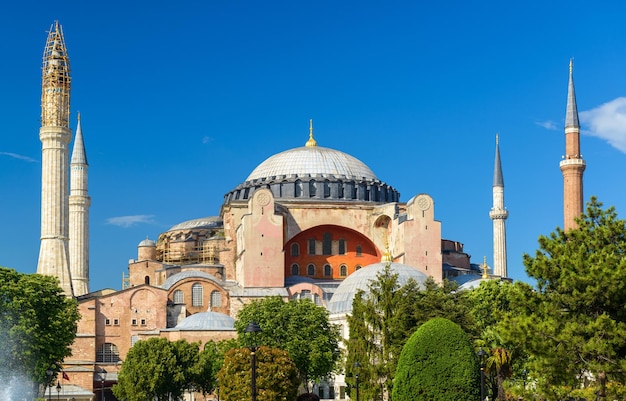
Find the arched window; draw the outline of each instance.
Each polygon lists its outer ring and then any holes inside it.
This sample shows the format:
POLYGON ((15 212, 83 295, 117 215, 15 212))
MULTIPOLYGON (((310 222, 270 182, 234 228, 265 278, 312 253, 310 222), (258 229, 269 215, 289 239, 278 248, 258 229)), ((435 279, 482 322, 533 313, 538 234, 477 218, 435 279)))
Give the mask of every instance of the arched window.
POLYGON ((299 244, 297 243, 292 243, 291 246, 291 256, 299 256, 299 244))
POLYGON ((299 268, 298 264, 292 264, 291 269, 291 274, 292 276, 296 276, 300 274, 299 269, 299 268))
POLYGON ((203 288, 201 284, 197 283, 196 283, 192 285, 192 306, 196 306, 196 307, 204 305, 203 304, 203 288))
POLYGON ((324 182, 324 198, 326 198, 330 197, 330 185, 328 180, 327 180, 325 181, 324 182))
POLYGON ((309 196, 311 197, 315 197, 316 193, 316 185, 315 181, 311 180, 313 181, 309 181, 309 196))
POLYGON ((315 274, 315 266, 313 264, 309 264, 307 267, 307 275, 312 276, 316 275, 315 274))
POLYGON ((302 195, 303 186, 302 185, 302 181, 300 180, 296 180, 295 185, 295 197, 301 197, 302 195))
POLYGON ((357 265, 355 269, 356 270, 362 269, 361 268, 361 266, 359 265, 357 265))
POLYGON ((341 265, 340 268, 340 276, 342 277, 346 277, 347 275, 347 266, 345 265, 341 265))
POLYGON ((332 270, 330 265, 326 264, 325 266, 324 264, 324 275, 327 276, 331 276, 332 274, 332 270))
POLYGON ((324 232, 322 238, 322 254, 325 255, 331 255, 332 253, 332 240, 331 233, 329 232, 324 232))
POLYGON ((339 239, 338 244, 338 253, 341 255, 345 255, 346 253, 346 241, 343 239, 339 239))
POLYGON ((356 248, 356 256, 362 256, 362 247, 361 245, 357 245, 356 248))
POLYGON ((222 305, 222 295, 219 291, 215 290, 211 292, 211 307, 221 307, 222 305))
POLYGON ((145 284, 149 285, 150 283, 150 278, 149 276, 145 276, 144 281, 145 284))
POLYGON ((173 301, 174 299, 174 304, 183 304, 184 302, 184 295, 183 291, 179 290, 177 290, 174 292, 173 301))
POLYGON ((98 349, 96 355, 96 362, 101 363, 116 363, 120 361, 118 348, 115 344, 109 343, 103 343, 98 349))

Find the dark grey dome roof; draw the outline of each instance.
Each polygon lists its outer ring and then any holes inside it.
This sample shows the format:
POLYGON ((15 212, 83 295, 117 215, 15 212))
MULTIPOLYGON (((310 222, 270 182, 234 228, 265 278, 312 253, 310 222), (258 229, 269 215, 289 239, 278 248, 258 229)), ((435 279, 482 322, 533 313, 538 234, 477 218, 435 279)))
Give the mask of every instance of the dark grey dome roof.
POLYGON ((398 282, 400 286, 406 284, 411 277, 419 284, 423 286, 427 279, 425 274, 410 266, 393 262, 379 262, 367 266, 354 272, 343 281, 335 291, 330 301, 327 306, 327 308, 331 314, 342 313, 349 313, 352 309, 352 304, 355 294, 360 290, 367 291, 371 282, 376 280, 379 273, 389 264, 392 272, 398 275, 398 282))
POLYGON ((223 220, 218 216, 211 216, 207 217, 201 218, 185 221, 177 224, 170 228, 168 231, 182 230, 204 228, 219 228, 223 226, 223 220))
POLYGON ((234 324, 235 320, 230 316, 220 313, 208 311, 206 312, 196 313, 182 320, 174 329, 177 330, 188 330, 199 331, 203 330, 212 331, 235 331, 234 324))

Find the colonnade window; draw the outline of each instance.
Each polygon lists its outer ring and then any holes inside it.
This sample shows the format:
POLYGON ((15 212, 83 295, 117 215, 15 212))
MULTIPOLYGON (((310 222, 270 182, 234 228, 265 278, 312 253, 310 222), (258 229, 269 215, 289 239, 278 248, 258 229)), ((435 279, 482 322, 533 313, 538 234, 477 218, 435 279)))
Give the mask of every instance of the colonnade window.
POLYGON ((346 254, 346 241, 343 239, 339 239, 338 242, 338 252, 341 256, 342 255, 346 254))
POLYGON ((329 264, 325 264, 327 265, 324 265, 324 275, 327 276, 331 276, 332 274, 332 269, 330 265, 329 264))
POLYGON ((311 264, 310 263, 307 267, 307 275, 312 276, 316 275, 315 274, 315 265, 311 264))
POLYGON ((298 243, 295 243, 291 244, 291 256, 299 256, 299 245, 298 243))
POLYGON ((202 306, 203 304, 203 288, 201 284, 197 283, 196 283, 192 285, 192 306, 202 306))
POLYGON ((111 343, 105 343, 98 347, 96 354, 96 362, 101 363, 116 363, 120 361, 118 348, 115 344, 111 343))
POLYGON ((174 293, 173 298, 174 304, 183 304, 184 302, 184 295, 183 291, 179 290, 176 290, 174 293))
POLYGON ((316 253, 316 242, 314 238, 312 238, 308 240, 308 254, 311 255, 315 255, 316 253))
POLYGON ((215 290, 211 292, 211 307, 221 307, 222 305, 222 295, 219 291, 215 290))
POLYGON ((357 245, 356 248, 356 256, 362 256, 362 247, 361 245, 357 245))
POLYGON ((322 254, 325 255, 331 255, 332 253, 332 240, 331 233, 329 232, 325 232, 322 236, 322 254))
POLYGON ((299 268, 298 264, 292 264, 291 269, 291 274, 292 276, 296 276, 299 275, 299 268))
POLYGON ((340 268, 340 276, 344 277, 347 276, 347 266, 345 265, 341 265, 340 268))

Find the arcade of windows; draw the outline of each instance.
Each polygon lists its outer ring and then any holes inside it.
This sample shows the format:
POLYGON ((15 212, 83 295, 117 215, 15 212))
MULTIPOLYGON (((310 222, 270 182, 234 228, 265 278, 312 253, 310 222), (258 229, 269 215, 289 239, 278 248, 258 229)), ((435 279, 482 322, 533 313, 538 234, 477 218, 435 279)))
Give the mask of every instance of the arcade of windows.
MULTIPOLYGON (((198 307, 203 306, 203 296, 204 290, 202 284, 198 283, 194 283, 192 286, 192 306, 198 307)), ((215 290, 210 293, 210 307, 222 307, 222 295, 219 291, 215 290)), ((181 290, 176 290, 173 294, 173 300, 175 304, 184 304, 184 292, 181 290)))
MULTIPOLYGON (((316 276, 316 272, 317 270, 315 264, 308 264, 306 270, 306 276, 316 276)), ((332 273, 333 269, 331 265, 325 264, 323 267, 323 276, 328 277, 332 277, 332 273)), ((347 277, 348 273, 348 266, 342 263, 339 267, 339 277, 347 277)), ((297 263, 291 264, 291 275, 294 276, 300 275, 300 267, 297 263)), ((360 264, 355 267, 355 271, 361 268, 360 264)))
MULTIPOLYGON (((326 232, 322 234, 321 249, 321 254, 324 255, 335 255, 333 254, 344 255, 347 253, 346 240, 344 239, 332 240, 331 232, 326 232)), ((318 241, 314 238, 309 238, 307 241, 307 251, 308 255, 318 255, 318 241)), ((293 243, 291 246, 290 253, 292 257, 300 256, 300 248, 298 243, 293 243)), ((361 245, 357 245, 356 250, 357 256, 361 256, 362 250, 361 245)))

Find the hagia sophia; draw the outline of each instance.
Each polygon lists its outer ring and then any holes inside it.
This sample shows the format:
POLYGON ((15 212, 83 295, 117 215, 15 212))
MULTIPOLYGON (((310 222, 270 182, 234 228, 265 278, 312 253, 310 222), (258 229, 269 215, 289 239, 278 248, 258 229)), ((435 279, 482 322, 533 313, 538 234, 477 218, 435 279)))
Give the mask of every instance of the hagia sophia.
MULTIPOLYGON (((40 137, 42 144, 42 182, 41 245, 37 272, 57 277, 65 294, 77 298, 81 317, 71 356, 64 361, 60 393, 52 392, 62 400, 115 399, 111 391, 122 362, 136 341, 153 337, 205 342, 236 337, 233 320, 244 305, 267 296, 280 296, 286 299, 309 299, 328 310, 331 318, 347 336, 346 318, 356 291, 365 288, 383 267, 390 264, 402 283, 410 277, 422 284, 429 276, 439 283, 445 279, 457 281, 463 288, 472 288, 482 280, 507 278, 506 233, 505 222, 509 215, 504 203, 504 182, 499 147, 496 139, 493 184, 493 203, 488 215, 493 221, 493 264, 473 263, 460 241, 441 238, 441 222, 436 219, 434 198, 425 193, 415 194, 404 203, 395 187, 379 178, 369 166, 345 152, 317 145, 312 122, 302 137, 303 146, 269 156, 227 193, 217 214, 182 222, 152 239, 138 239, 137 253, 130 261, 122 290, 91 290, 89 280, 89 223, 88 162, 79 115, 70 158, 71 131, 69 117, 71 75, 62 27, 56 22, 50 29, 44 52, 42 75, 42 111, 40 137)), ((564 180, 565 229, 571 228, 582 209, 582 175, 586 165, 580 154, 578 115, 570 64, 566 125, 566 157, 560 162, 564 180)), ((313 386, 322 399, 346 399, 343 377, 337 376, 331 381, 313 386)), ((202 395, 190 395, 190 400, 202 400, 202 395)))

